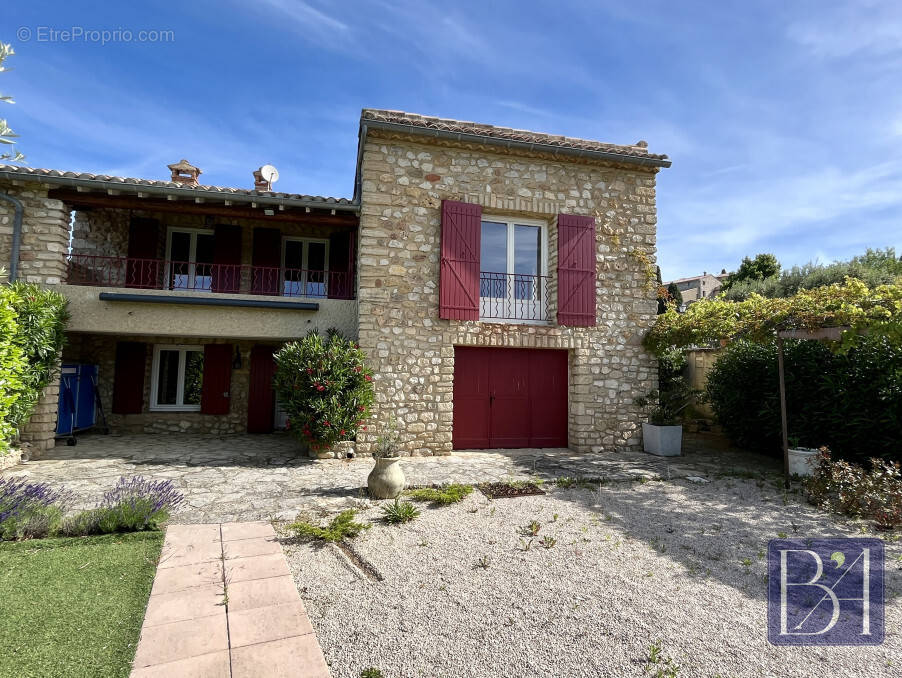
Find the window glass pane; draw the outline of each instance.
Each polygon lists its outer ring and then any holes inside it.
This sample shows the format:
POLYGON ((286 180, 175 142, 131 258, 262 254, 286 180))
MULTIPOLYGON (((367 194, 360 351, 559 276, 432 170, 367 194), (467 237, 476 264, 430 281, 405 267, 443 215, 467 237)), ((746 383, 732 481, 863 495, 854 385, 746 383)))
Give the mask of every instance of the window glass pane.
POLYGON ((508 228, 506 223, 483 221, 481 227, 480 268, 481 274, 480 295, 484 297, 507 297, 507 240, 508 228))
POLYGON ((195 261, 200 263, 211 264, 214 262, 214 236, 211 234, 196 234, 196 256, 195 261))
POLYGON ((290 240, 285 242, 285 267, 291 269, 301 269, 303 266, 303 242, 301 241, 290 240))
POLYGON ((159 369, 157 387, 157 404, 162 405, 177 405, 178 372, 179 364, 179 351, 169 350, 161 350, 159 354, 159 369))
POLYGON ((325 296, 326 291, 325 289, 326 249, 325 243, 311 242, 307 244, 308 249, 307 272, 307 281, 306 292, 307 296, 325 296))
POLYGON ((203 378, 203 351, 186 351, 185 356, 186 363, 185 366, 184 400, 183 401, 185 405, 196 405, 200 404, 203 378))
MULTIPOLYGON (((187 262, 190 257, 190 249, 191 233, 173 231, 171 234, 170 259, 177 262, 187 262)), ((145 256, 154 256, 149 253, 145 256)))
POLYGON ((541 228, 537 226, 516 224, 514 228, 514 272, 513 291, 516 299, 536 299, 538 276, 541 269, 541 228))

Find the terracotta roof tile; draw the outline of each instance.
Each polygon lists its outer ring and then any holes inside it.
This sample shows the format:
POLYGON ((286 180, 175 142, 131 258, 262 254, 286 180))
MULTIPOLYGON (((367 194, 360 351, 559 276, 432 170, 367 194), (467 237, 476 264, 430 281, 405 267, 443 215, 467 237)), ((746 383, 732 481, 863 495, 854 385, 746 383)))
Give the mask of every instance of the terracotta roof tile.
POLYGON ((495 126, 486 124, 427 116, 401 111, 373 109, 363 109, 361 119, 432 129, 455 133, 469 134, 498 139, 555 146, 565 148, 614 153, 626 156, 646 158, 653 160, 668 161, 668 155, 651 154, 647 150, 647 143, 642 140, 631 146, 605 143, 596 141, 495 126))

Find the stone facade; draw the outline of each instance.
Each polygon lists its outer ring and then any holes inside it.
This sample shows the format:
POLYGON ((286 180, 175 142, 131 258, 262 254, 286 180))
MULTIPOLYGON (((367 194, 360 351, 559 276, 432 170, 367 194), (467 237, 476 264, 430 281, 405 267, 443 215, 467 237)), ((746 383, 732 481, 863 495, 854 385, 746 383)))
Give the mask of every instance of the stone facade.
MULTIPOLYGON (((65 257, 68 248, 70 213, 62 201, 49 198, 47 186, 38 183, 16 182, 0 189, 23 203, 22 235, 17 275, 19 280, 46 285, 58 284, 65 279, 66 271, 65 257)), ((54 380, 45 390, 38 402, 29 421, 22 426, 19 439, 30 444, 32 453, 36 458, 44 451, 54 446, 54 430, 59 392, 59 384, 54 380)), ((14 209, 7 201, 0 201, 0 252, 4 258, 0 262, 4 270, 1 280, 6 280, 9 272, 9 258, 12 247, 14 209)))
MULTIPOLYGON (((655 318, 656 304, 649 276, 653 281, 656 244, 655 170, 514 154, 483 147, 439 142, 425 144, 401 133, 370 132, 362 154, 359 276, 359 339, 377 375, 376 418, 383 423, 393 416, 403 423, 403 446, 406 454, 449 454, 452 448, 454 346, 491 346, 568 349, 570 357, 568 443, 574 451, 598 451, 639 447, 641 413, 632 401, 657 385, 656 361, 641 347, 641 337, 655 318), (547 223, 550 314, 547 326, 446 320, 439 318, 439 265, 441 226, 441 202, 444 198, 482 205, 484 219, 493 215, 540 219, 547 223), (598 263, 596 328, 556 326, 557 213, 598 216, 596 254, 598 263)), ((380 427, 374 426, 358 440, 358 451, 369 451, 380 427)))

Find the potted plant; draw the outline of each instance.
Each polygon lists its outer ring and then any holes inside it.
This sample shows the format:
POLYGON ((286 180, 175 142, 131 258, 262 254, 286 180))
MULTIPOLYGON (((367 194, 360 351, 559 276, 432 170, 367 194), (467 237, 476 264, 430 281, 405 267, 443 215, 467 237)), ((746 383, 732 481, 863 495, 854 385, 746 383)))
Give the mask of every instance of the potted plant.
POLYGON ((367 483, 370 496, 376 499, 390 499, 398 497, 404 489, 406 481, 403 471, 400 465, 399 442, 400 438, 395 420, 391 420, 381 435, 377 438, 373 453, 375 464, 367 479, 367 483))
POLYGON ((801 447, 799 438, 795 436, 790 436, 788 440, 789 444, 788 456, 789 470, 790 475, 807 476, 811 476, 813 473, 814 457, 821 451, 817 448, 801 447))
POLYGON ((660 456, 677 456, 681 455, 682 433, 681 414, 690 403, 695 393, 689 386, 682 372, 686 359, 680 351, 673 351, 664 356, 659 362, 659 376, 660 390, 652 390, 645 396, 637 397, 633 402, 641 408, 647 410, 648 422, 642 422, 644 452, 660 456))

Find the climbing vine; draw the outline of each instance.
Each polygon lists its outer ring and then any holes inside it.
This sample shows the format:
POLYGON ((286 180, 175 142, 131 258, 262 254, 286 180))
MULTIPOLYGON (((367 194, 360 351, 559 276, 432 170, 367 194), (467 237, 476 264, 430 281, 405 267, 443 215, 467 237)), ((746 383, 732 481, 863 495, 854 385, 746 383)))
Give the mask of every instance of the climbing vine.
POLYGON ((649 294, 657 288, 657 272, 649 254, 646 250, 640 247, 628 247, 623 245, 621 234, 622 230, 615 229, 606 218, 596 209, 596 217, 601 233, 607 237, 613 249, 618 250, 637 263, 644 277, 642 287, 649 294))
POLYGON ((854 278, 846 278, 844 282, 803 291, 786 298, 766 298, 753 293, 745 301, 703 300, 693 304, 683 313, 678 313, 672 305, 658 319, 643 339, 644 345, 655 354, 662 355, 669 349, 708 344, 719 340, 744 339, 761 343, 771 341, 778 330, 790 329, 811 330, 827 327, 846 327, 836 348, 841 351, 847 350, 854 342, 857 335, 865 331, 872 335, 884 336, 896 344, 902 343, 902 284, 881 285, 873 288, 854 278))

